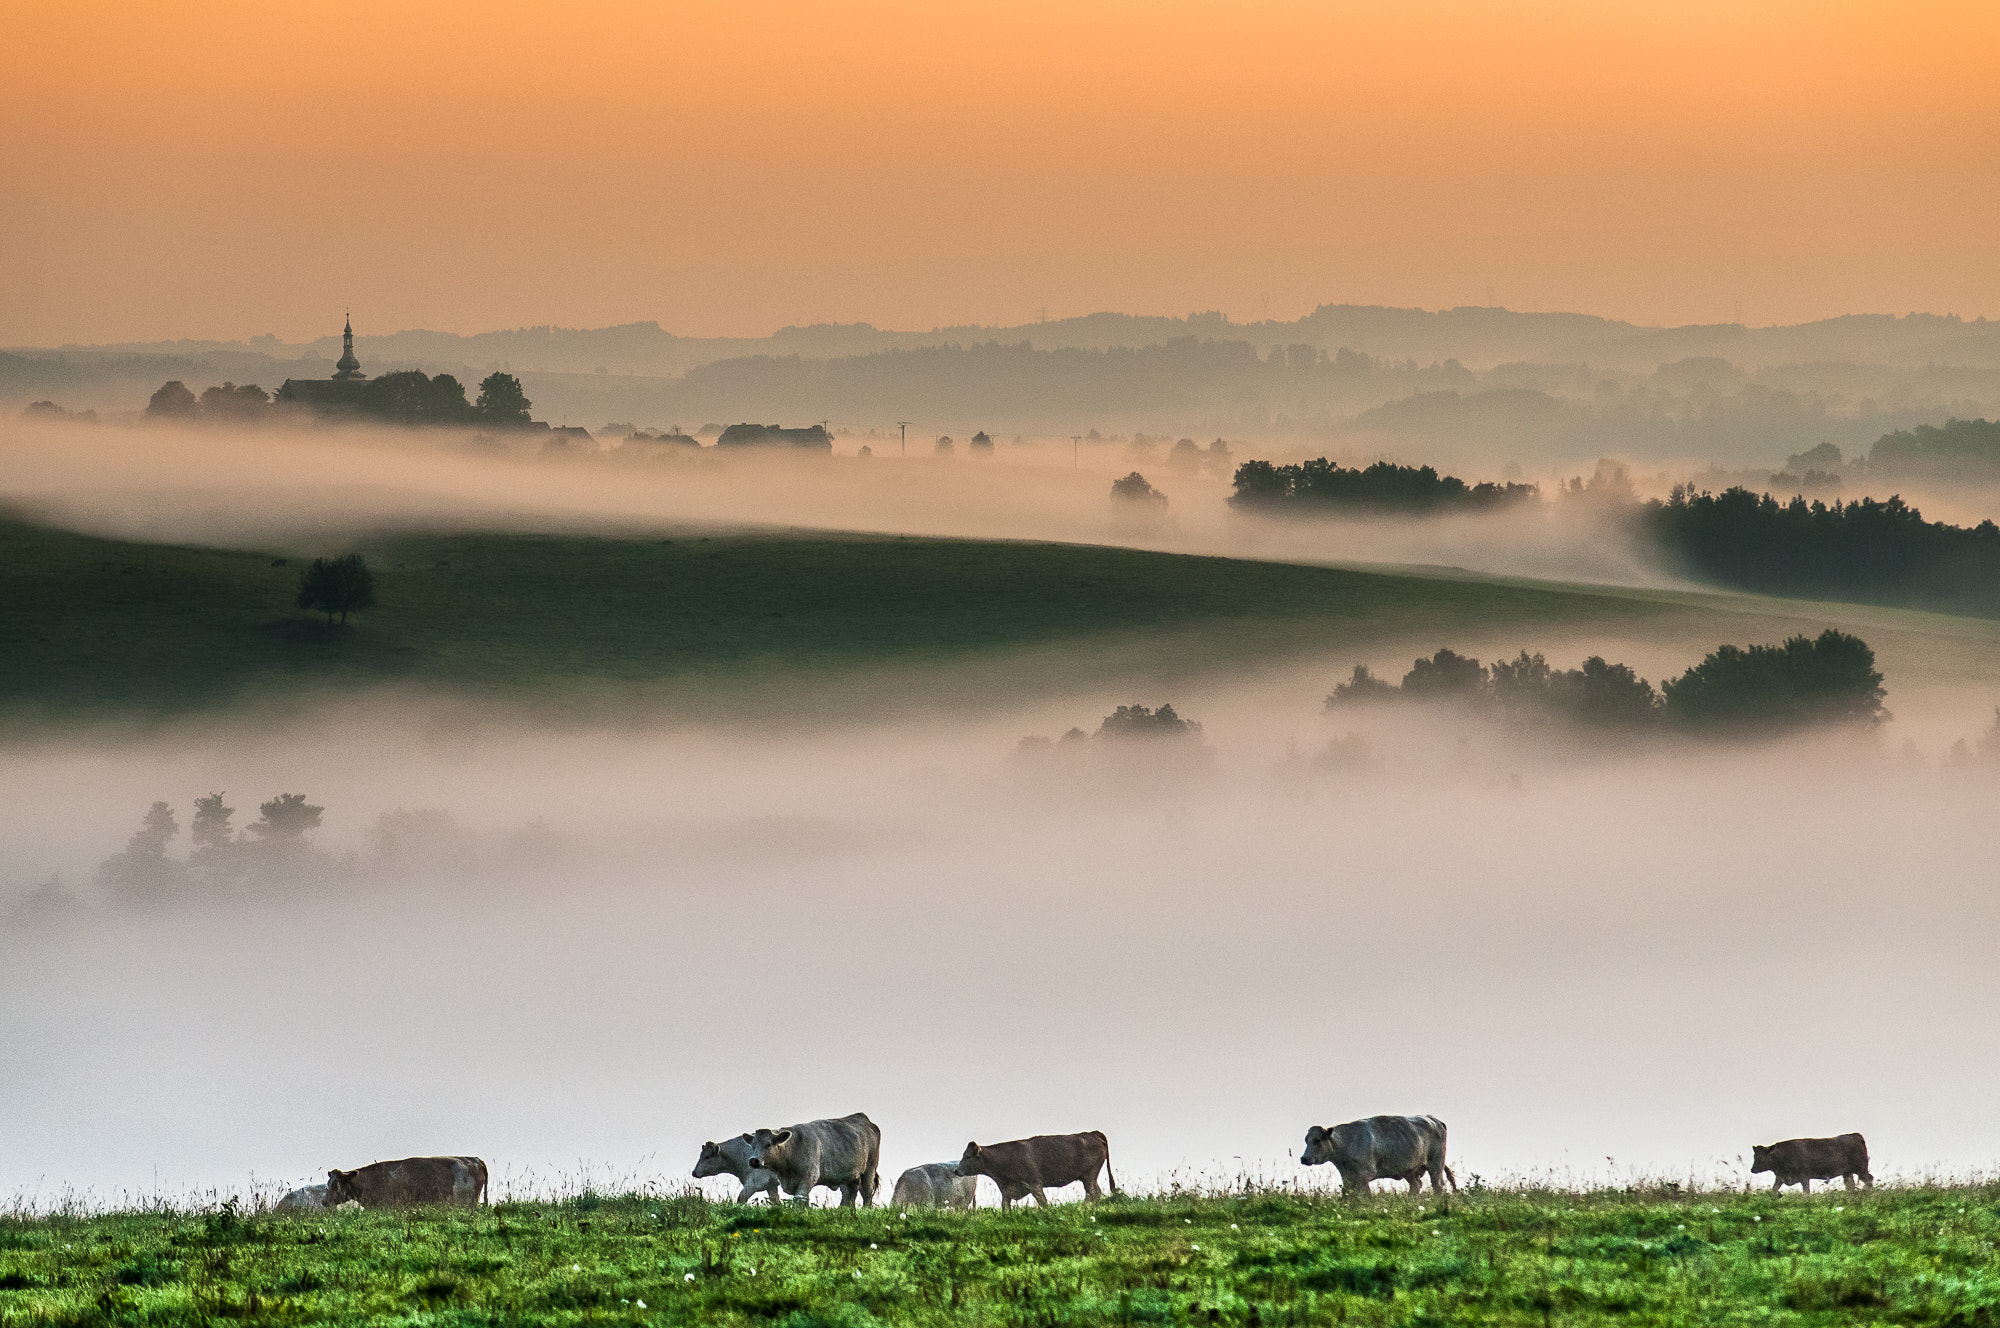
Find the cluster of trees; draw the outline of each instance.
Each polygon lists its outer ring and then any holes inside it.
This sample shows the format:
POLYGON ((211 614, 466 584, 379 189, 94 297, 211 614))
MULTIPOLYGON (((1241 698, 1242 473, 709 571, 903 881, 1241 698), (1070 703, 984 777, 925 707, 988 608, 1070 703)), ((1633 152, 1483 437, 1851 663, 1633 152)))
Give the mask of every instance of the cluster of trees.
POLYGON ((1483 482, 1469 485, 1457 476, 1441 475, 1431 466, 1412 467, 1381 461, 1363 468, 1345 468, 1323 457, 1284 466, 1261 460, 1246 461, 1236 469, 1231 505, 1240 510, 1275 513, 1323 511, 1340 508, 1380 512, 1423 513, 1490 510, 1540 499, 1540 489, 1532 484, 1483 482))
POLYGON ((432 377, 417 370, 404 370, 351 384, 340 384, 337 398, 316 392, 316 383, 301 388, 298 379, 288 383, 274 396, 254 384, 239 386, 229 382, 205 389, 198 398, 181 380, 168 381, 152 394, 144 415, 151 420, 174 422, 252 423, 269 418, 273 409, 280 406, 327 408, 399 426, 454 425, 494 428, 522 427, 530 424, 530 401, 515 375, 496 371, 482 380, 477 400, 468 401, 465 386, 449 372, 432 377))
POLYGON ((190 830, 191 849, 183 859, 168 854, 180 830, 174 811, 165 801, 154 802, 123 851, 108 857, 98 870, 98 884, 114 902, 135 907, 165 907, 196 896, 222 897, 292 879, 315 864, 308 835, 320 826, 324 807, 308 803, 303 794, 282 793, 259 806, 259 818, 239 833, 230 823, 237 809, 225 805, 225 794, 217 792, 195 800, 190 830))
POLYGON ((330 625, 338 614, 340 623, 345 624, 348 613, 372 607, 374 602, 374 577, 361 554, 349 554, 334 559, 316 558, 302 571, 299 589, 295 601, 296 607, 307 612, 325 612, 330 625))
POLYGON ((1966 420, 1953 418, 1941 426, 1920 425, 1912 429, 1892 432, 1875 441, 1865 465, 1867 475, 1897 480, 1929 479, 1992 483, 2000 480, 2000 422, 1982 419, 1966 420))
POLYGON ((1171 704, 1163 704, 1156 710, 1137 704, 1120 706, 1102 720, 1094 734, 1086 734, 1082 728, 1073 727, 1056 740, 1041 736, 1025 737, 1018 746, 1022 755, 1031 756, 1061 749, 1077 748, 1093 740, 1112 742, 1159 742, 1194 744, 1199 742, 1203 726, 1178 716, 1171 704))
POLYGON ((1627 666, 1591 656, 1578 669, 1554 670, 1540 653, 1521 652, 1514 660, 1487 665, 1446 648, 1416 662, 1399 684, 1390 684, 1361 665, 1325 699, 1328 710, 1386 701, 1452 702, 1530 727, 1556 722, 1595 728, 1627 729, 1664 724, 1710 732, 1766 732, 1822 724, 1873 724, 1885 718, 1883 676, 1876 670, 1873 652, 1860 638, 1829 628, 1817 637, 1795 636, 1778 645, 1719 646, 1700 663, 1656 689, 1627 666))
POLYGON ((2000 610, 2000 529, 1989 519, 1970 529, 1927 520, 1899 497, 1828 503, 1796 496, 1784 503, 1737 486, 1715 495, 1676 485, 1667 501, 1647 503, 1641 516, 1647 533, 1691 572, 1726 584, 1768 593, 1907 604, 1949 611, 1991 613, 2000 610))

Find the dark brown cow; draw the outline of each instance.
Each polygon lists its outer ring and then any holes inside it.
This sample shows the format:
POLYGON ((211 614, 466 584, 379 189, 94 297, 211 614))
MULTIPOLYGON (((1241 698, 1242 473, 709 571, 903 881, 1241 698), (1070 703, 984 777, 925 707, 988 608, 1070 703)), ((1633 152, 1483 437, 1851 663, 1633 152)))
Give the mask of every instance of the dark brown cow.
POLYGON ((1800 1184, 1809 1195, 1812 1181, 1842 1178, 1847 1189, 1854 1189, 1856 1176, 1873 1188, 1865 1139, 1860 1133, 1848 1133, 1836 1137, 1791 1139, 1771 1145, 1753 1145, 1752 1173, 1774 1173, 1773 1193, 1790 1184, 1800 1184))
POLYGON ((1045 1190, 1081 1181, 1091 1202, 1103 1197, 1096 1178, 1100 1166, 1113 1193, 1118 1192, 1109 1161, 1108 1139, 1101 1130, 1072 1134, 1041 1136, 983 1146, 970 1141, 958 1165, 961 1177, 984 1175, 994 1179, 1000 1190, 1003 1208, 1011 1208, 1013 1202, 1032 1194, 1041 1207, 1049 1205, 1045 1190))
POLYGON ((375 1163, 352 1171, 329 1170, 323 1206, 333 1208, 351 1200, 366 1208, 454 1204, 474 1207, 486 1199, 489 1171, 481 1158, 463 1157, 422 1157, 375 1163))

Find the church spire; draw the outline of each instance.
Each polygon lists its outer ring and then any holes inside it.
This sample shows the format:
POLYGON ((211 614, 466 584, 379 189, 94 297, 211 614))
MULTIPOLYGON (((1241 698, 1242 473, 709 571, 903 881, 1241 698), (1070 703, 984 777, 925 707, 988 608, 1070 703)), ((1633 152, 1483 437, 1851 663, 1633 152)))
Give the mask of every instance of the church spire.
POLYGON ((360 364, 354 352, 350 313, 347 317, 343 332, 343 353, 336 366, 335 380, 358 380, 366 377, 360 370, 360 364))

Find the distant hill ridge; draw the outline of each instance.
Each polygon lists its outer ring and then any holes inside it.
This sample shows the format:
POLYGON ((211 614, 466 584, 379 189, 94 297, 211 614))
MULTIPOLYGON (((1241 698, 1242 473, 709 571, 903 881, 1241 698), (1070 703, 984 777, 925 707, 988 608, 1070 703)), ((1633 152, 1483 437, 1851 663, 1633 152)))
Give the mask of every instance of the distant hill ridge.
MULTIPOLYGON (((1479 370, 1513 361, 1583 363, 1638 372, 1688 357, 1716 356, 1742 366, 1833 361, 1912 367, 1935 363, 2000 368, 2000 323, 1933 314, 1858 314, 1794 325, 1759 327, 1725 324, 1649 327, 1587 314, 1525 312, 1473 305, 1443 310, 1327 304, 1298 320, 1237 323, 1214 311, 1178 317, 1105 313, 1012 326, 962 325, 919 331, 880 329, 866 323, 787 326, 766 337, 688 337, 664 330, 656 320, 586 330, 548 325, 465 335, 418 329, 355 337, 364 365, 505 366, 513 371, 673 375, 724 359, 760 355, 824 359, 956 344, 1028 342, 1038 349, 1138 349, 1185 337, 1249 342, 1264 356, 1273 345, 1304 344, 1330 354, 1343 346, 1378 357, 1429 363, 1453 359, 1479 370)), ((280 362, 292 366, 334 362, 340 338, 332 333, 308 343, 287 343, 268 335, 237 341, 172 341, 11 349, 15 355, 88 359, 145 356, 280 362)))

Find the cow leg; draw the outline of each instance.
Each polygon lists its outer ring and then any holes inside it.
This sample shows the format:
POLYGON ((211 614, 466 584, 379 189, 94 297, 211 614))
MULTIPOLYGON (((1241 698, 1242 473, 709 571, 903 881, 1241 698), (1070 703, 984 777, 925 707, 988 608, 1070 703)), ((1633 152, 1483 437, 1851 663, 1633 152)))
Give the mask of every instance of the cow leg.
POLYGON ((1095 1171, 1084 1178, 1083 1183, 1085 1187, 1087 1200, 1093 1202, 1097 1201, 1103 1196, 1096 1177, 1095 1171))
POLYGON ((1050 1205, 1042 1185, 1036 1184, 1031 1187, 1031 1192, 1036 1200, 1039 1207, 1044 1209, 1050 1205))
POLYGON ((841 1195, 839 1207, 850 1208, 854 1206, 857 1190, 857 1184, 851 1181, 843 1183, 838 1187, 841 1195))
POLYGON ((1847 1173, 1842 1176, 1844 1186, 1847 1190, 1852 1191, 1856 1188, 1855 1178, 1852 1173, 1847 1173))
POLYGON ((1809 1176, 1801 1181, 1802 1191, 1806 1196, 1812 1194, 1811 1187, 1812 1181, 1809 1176))

